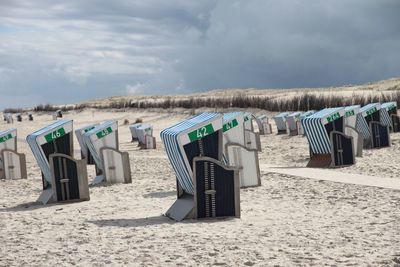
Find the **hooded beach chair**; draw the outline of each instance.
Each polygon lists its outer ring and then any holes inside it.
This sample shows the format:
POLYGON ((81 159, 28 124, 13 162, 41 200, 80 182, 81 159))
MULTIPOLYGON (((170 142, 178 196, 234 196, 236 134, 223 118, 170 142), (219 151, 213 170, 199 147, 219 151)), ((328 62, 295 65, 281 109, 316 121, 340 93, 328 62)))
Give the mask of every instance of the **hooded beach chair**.
POLYGON ((149 124, 142 124, 135 129, 140 148, 145 149, 155 149, 156 147, 156 141, 154 136, 153 135, 153 126, 149 124))
POLYGON ((223 114, 223 137, 224 159, 227 165, 238 168, 239 170, 240 187, 261 186, 259 163, 258 150, 253 148, 248 148, 246 145, 244 118, 244 114, 241 112, 233 112, 223 114))
POLYGON ((95 162, 86 144, 83 139, 83 135, 87 132, 95 128, 98 124, 90 124, 76 130, 75 129, 75 134, 76 136, 81 149, 81 158, 86 160, 87 165, 93 165, 96 163, 95 162))
POLYGON ((286 115, 286 124, 287 134, 290 136, 294 136, 299 134, 298 128, 298 124, 296 124, 300 121, 300 117, 302 113, 303 112, 292 112, 294 113, 290 113, 287 117, 286 115))
POLYGON ((286 125, 286 117, 291 113, 287 112, 283 112, 274 116, 273 118, 275 122, 277 129, 277 134, 285 134, 287 132, 286 125))
POLYGON ((352 136, 353 138, 353 146, 355 154, 355 155, 360 157, 362 156, 363 144, 363 138, 361 134, 357 129, 357 115, 360 111, 361 106, 359 105, 353 105, 351 106, 346 106, 345 109, 345 129, 344 133, 348 136, 352 136))
POLYGON ((394 132, 398 132, 400 131, 400 127, 399 122, 400 121, 399 117, 397 113, 397 102, 386 102, 381 105, 380 115, 381 117, 381 123, 384 125, 389 127, 390 131, 394 132))
POLYGON ((352 137, 345 135, 344 130, 345 129, 344 120, 345 108, 327 108, 316 113, 302 120, 301 122, 310 146, 310 160, 307 166, 310 167, 335 167, 351 165, 355 163, 355 157, 352 137))
POLYGON ((167 216, 178 221, 188 218, 201 218, 224 217, 233 216, 240 217, 240 196, 239 173, 238 169, 226 165, 221 161, 223 154, 223 134, 222 115, 215 113, 201 113, 163 130, 160 135, 165 147, 166 152, 176 176, 177 182, 177 200, 166 213, 167 216))
POLYGON ((298 121, 297 122, 298 134, 303 135, 304 137, 305 133, 301 123, 301 119, 302 121, 303 119, 312 115, 317 112, 315 110, 311 110, 306 112, 305 112, 301 114, 298 121))
POLYGON ((33 114, 32 113, 28 113, 28 119, 29 121, 33 121, 33 114))
POLYGON ((135 123, 130 125, 129 124, 129 128, 131 133, 132 138, 132 142, 137 141, 138 141, 137 132, 136 134, 136 129, 142 125, 142 123, 135 123))
POLYGON ((21 113, 17 113, 16 116, 17 122, 22 122, 22 117, 21 113))
POLYGON ((93 179, 92 185, 98 184, 104 181, 110 183, 132 183, 129 156, 128 152, 123 152, 119 151, 118 130, 118 125, 117 121, 106 121, 83 134, 83 139, 91 154, 99 171, 98 175, 93 179))
POLYGON ((266 115, 262 115, 257 117, 256 116, 256 121, 258 126, 260 135, 264 135, 271 134, 272 132, 272 127, 267 116, 266 115))
POLYGON ((363 137, 364 148, 375 148, 386 147, 390 146, 390 142, 389 127, 382 124, 381 121, 381 113, 380 111, 381 107, 380 103, 372 103, 362 107, 357 115, 356 124, 356 129, 360 132, 363 137))
POLYGON ((27 177, 26 159, 24 154, 17 152, 17 129, 11 129, 4 131, 0 132, 0 178, 5 179, 26 179, 27 177))
POLYGON ((13 118, 12 114, 8 113, 6 114, 5 115, 5 119, 8 124, 13 123, 13 118))
POLYGON ((89 191, 87 177, 87 172, 86 159, 76 160, 73 157, 73 124, 72 120, 59 120, 27 136, 27 141, 37 162, 42 173, 42 179, 43 191, 38 200, 45 204, 52 202, 89 200, 89 191))
POLYGON ((257 149, 260 153, 261 151, 261 147, 260 134, 259 132, 255 132, 254 128, 253 121, 257 121, 256 120, 253 114, 248 112, 243 112, 244 120, 245 140, 245 144, 247 148, 252 149, 257 149))

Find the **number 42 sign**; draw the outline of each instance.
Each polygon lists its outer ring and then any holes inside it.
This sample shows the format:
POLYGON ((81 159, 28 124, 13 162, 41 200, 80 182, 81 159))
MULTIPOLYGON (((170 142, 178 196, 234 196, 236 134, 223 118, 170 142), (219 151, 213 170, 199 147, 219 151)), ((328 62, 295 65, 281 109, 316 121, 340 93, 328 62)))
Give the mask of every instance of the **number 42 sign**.
POLYGON ((191 142, 194 141, 198 140, 214 132, 214 128, 213 128, 212 124, 208 124, 189 133, 188 134, 189 139, 191 142))

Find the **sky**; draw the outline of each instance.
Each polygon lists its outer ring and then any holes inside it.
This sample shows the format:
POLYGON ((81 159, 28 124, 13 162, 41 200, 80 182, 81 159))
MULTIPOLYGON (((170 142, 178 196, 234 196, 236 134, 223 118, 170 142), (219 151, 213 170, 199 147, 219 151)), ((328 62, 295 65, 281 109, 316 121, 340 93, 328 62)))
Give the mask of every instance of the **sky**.
POLYGON ((319 87, 363 83, 400 76, 400 1, 396 0, 212 0, 140 0, 115 0, 111 1, 77 0, 60 1, 46 0, 0 0, 0 108, 11 107, 29 107, 39 104, 75 103, 88 99, 119 95, 182 94, 224 88, 284 88, 319 87))

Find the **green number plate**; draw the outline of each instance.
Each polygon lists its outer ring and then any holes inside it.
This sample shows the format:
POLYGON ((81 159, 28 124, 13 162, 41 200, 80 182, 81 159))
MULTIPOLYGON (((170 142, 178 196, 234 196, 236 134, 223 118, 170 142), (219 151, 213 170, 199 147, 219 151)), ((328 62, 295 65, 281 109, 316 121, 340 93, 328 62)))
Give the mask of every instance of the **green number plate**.
POLYGON ((49 142, 50 142, 65 135, 66 134, 64 128, 61 128, 48 134, 44 136, 46 141, 49 142))
POLYGON ((350 110, 352 111, 348 111, 345 113, 345 117, 349 117, 355 115, 355 114, 354 110, 350 110))
POLYGON ((8 134, 4 136, 0 137, 0 143, 2 143, 12 138, 12 136, 10 132, 9 134, 8 134))
POLYGON ((366 112, 367 115, 370 115, 376 112, 377 110, 377 108, 375 107, 367 111, 366 112))
POLYGON ((249 117, 248 116, 244 116, 244 120, 245 122, 249 120, 249 117))
POLYGON ((194 141, 198 140, 208 135, 213 133, 214 132, 214 128, 213 128, 212 124, 209 124, 189 133, 188 134, 189 139, 191 142, 194 141))
POLYGON ((238 126, 238 122, 237 119, 235 119, 229 122, 224 124, 223 127, 223 132, 225 132, 237 126, 238 126))
POLYGON ((340 114, 338 113, 336 113, 332 115, 328 117, 327 116, 327 121, 330 122, 331 122, 340 118, 340 114))
POLYGON ((96 135, 98 138, 99 139, 100 139, 112 133, 112 128, 110 127, 107 128, 102 130, 96 133, 96 135))

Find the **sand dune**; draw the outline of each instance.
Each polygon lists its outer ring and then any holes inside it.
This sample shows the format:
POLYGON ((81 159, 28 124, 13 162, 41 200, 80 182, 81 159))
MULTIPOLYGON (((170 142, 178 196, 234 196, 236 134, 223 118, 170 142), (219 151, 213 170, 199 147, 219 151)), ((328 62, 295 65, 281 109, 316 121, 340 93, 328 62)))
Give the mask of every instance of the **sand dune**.
MULTIPOLYGON (((51 114, 34 114, 35 121, 12 124, 18 128, 19 150, 27 154, 28 180, 0 181, 0 266, 15 265, 52 266, 57 265, 102 266, 106 265, 153 266, 275 266, 311 265, 318 266, 332 265, 341 266, 391 266, 400 263, 400 191, 355 185, 305 179, 286 175, 262 172, 262 187, 241 190, 241 219, 209 220, 198 221, 188 220, 178 223, 162 215, 176 199, 174 175, 159 138, 159 131, 191 115, 180 111, 167 113, 136 110, 117 112, 110 110, 87 110, 65 114, 66 118, 74 119, 74 128, 90 123, 118 118, 120 149, 130 153, 133 184, 103 185, 90 188, 91 201, 68 204, 55 204, 44 206, 35 202, 40 193, 41 185, 40 171, 24 139, 27 134, 52 122, 51 114), (122 125, 124 120, 133 122, 137 117, 153 124, 157 143, 157 150, 140 150, 130 142, 130 133, 127 126, 122 125)), ((263 151, 260 155, 260 163, 281 166, 305 166, 308 159, 308 144, 305 138, 298 136, 293 137, 269 135, 261 138, 263 151)), ((336 171, 385 177, 400 178, 400 134, 392 134, 392 148, 364 151, 364 158, 357 158, 357 165, 336 171)), ((79 157, 78 142, 74 140, 75 156, 79 157)), ((0 129, 4 130, 12 126, 0 121, 0 129)), ((94 178, 94 169, 89 167, 89 180, 94 178)))

